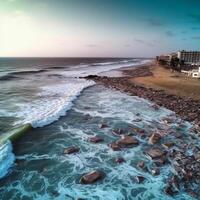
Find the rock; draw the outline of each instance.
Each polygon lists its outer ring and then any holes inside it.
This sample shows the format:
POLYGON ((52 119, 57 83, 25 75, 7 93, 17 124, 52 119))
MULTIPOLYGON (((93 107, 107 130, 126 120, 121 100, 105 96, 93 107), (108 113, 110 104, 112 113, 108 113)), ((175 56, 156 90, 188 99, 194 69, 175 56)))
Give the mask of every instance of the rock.
POLYGON ((78 147, 73 146, 71 147, 65 148, 64 150, 64 154, 71 154, 76 153, 80 151, 80 148, 78 147))
POLYGON ((132 122, 141 122, 143 120, 141 118, 137 118, 137 119, 132 120, 132 122))
POLYGON ((155 144, 160 142, 161 138, 160 134, 156 133, 155 133, 150 136, 152 137, 150 137, 148 142, 150 143, 148 144, 155 144))
POLYGON ((186 191, 190 196, 194 198, 198 198, 199 195, 194 191, 191 189, 187 189, 186 191))
POLYGON ((89 114, 85 114, 87 115, 84 115, 84 120, 88 121, 89 120, 92 118, 89 114))
POLYGON ((121 150, 120 146, 116 143, 115 142, 111 144, 110 143, 110 147, 115 151, 120 151, 121 150))
POLYGON ((146 179, 142 176, 135 176, 134 179, 137 183, 141 183, 146 179))
POLYGON ((121 157, 118 158, 114 161, 119 164, 126 162, 125 161, 125 159, 121 157))
POLYGON ((151 107, 156 110, 159 110, 160 108, 157 104, 153 104, 151 107))
POLYGON ((160 174, 160 170, 157 168, 152 168, 150 171, 153 176, 159 175, 160 174))
POLYGON ((166 185, 164 189, 164 192, 168 195, 173 196, 178 193, 177 192, 177 190, 176 192, 172 185, 166 185))
POLYGON ((97 182, 97 181, 102 179, 103 177, 104 179, 104 175, 101 171, 97 170, 93 170, 95 171, 92 171, 86 174, 81 177, 80 182, 82 184, 91 184, 97 182))
POLYGON ((158 148, 153 148, 149 149, 146 153, 147 155, 151 157, 151 159, 158 159, 165 155, 165 152, 158 148))
POLYGON ((200 161, 200 152, 197 152, 194 156, 196 161, 200 161))
POLYGON ((98 136, 94 136, 96 137, 92 137, 88 140, 92 143, 99 143, 104 141, 103 138, 102 138, 98 136))
POLYGON ((99 77, 96 75, 89 75, 83 78, 90 79, 94 79, 99 77))
POLYGON ((157 166, 161 166, 165 164, 166 163, 166 159, 163 157, 160 158, 155 160, 154 159, 154 164, 157 166))
POLYGON ((176 132, 172 134, 177 138, 182 138, 182 134, 178 132, 176 132))
POLYGON ((169 149, 173 147, 174 145, 174 143, 173 142, 169 142, 167 143, 163 143, 162 146, 167 149, 169 149))
POLYGON ((131 147, 136 146, 139 144, 139 141, 135 138, 131 136, 122 136, 121 139, 119 139, 116 143, 122 148, 127 148, 131 147))
POLYGON ((124 131, 121 129, 115 129, 111 132, 116 136, 120 136, 124 134, 124 131))
POLYGON ((180 188, 179 180, 177 176, 175 175, 171 178, 170 182, 175 188, 179 190, 180 188))
POLYGON ((143 170, 146 171, 147 171, 147 168, 144 161, 139 161, 137 164, 137 166, 138 168, 143 170))
POLYGON ((105 123, 101 123, 101 125, 100 123, 98 127, 101 129, 106 128, 109 126, 105 123))

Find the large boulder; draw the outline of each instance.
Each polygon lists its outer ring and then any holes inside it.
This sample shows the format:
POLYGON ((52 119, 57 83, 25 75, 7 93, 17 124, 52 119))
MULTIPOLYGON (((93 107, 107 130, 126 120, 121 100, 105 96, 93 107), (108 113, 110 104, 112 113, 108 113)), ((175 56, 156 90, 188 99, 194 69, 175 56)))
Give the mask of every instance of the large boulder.
POLYGON ((88 140, 92 143, 99 143, 104 141, 103 138, 102 138, 98 136, 93 136, 95 137, 92 137, 88 140))
POLYGON ((80 149, 79 147, 72 146, 64 149, 64 154, 72 154, 77 153, 81 150, 80 149))
POLYGON ((87 173, 81 177, 80 182, 82 184, 91 184, 96 182, 100 180, 105 177, 104 173, 98 170, 94 170, 92 171, 88 173, 87 173))
POLYGON ((119 145, 119 147, 123 148, 127 148, 131 147, 136 146, 139 144, 139 141, 135 138, 131 136, 122 136, 121 139, 120 139, 115 143, 119 145))
POLYGON ((152 159, 158 159, 162 158, 165 154, 166 153, 162 150, 158 148, 152 148, 147 151, 146 152, 147 155, 152 159))

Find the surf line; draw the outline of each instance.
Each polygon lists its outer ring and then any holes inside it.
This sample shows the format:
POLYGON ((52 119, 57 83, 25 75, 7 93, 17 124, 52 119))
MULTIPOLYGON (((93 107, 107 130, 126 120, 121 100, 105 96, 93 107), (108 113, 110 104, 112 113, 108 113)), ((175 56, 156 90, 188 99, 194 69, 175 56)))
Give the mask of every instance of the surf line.
POLYGON ((31 124, 29 123, 27 124, 25 124, 12 129, 9 131, 5 133, 0 136, 0 144, 3 144, 7 142, 8 141, 14 142, 15 141, 21 137, 26 133, 32 129, 33 128, 31 124))

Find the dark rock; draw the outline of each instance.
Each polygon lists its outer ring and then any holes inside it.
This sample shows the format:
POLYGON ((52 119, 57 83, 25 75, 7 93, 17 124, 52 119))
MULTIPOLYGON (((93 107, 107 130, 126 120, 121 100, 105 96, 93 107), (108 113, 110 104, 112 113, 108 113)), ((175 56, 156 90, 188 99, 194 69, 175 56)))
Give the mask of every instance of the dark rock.
POLYGON ((135 138, 131 136, 122 136, 121 139, 119 139, 116 143, 122 148, 127 148, 131 147, 136 146, 139 144, 139 141, 135 138))
POLYGON ((146 179, 142 176, 135 176, 134 179, 137 183, 141 183, 146 179))
POLYGON ((165 164, 166 163, 166 159, 163 157, 160 158, 155 160, 154 159, 154 164, 157 166, 161 166, 165 164))
POLYGON ((99 123, 99 127, 100 129, 107 128, 109 126, 105 123, 101 123, 100 125, 99 123))
POLYGON ((151 157, 151 159, 158 159, 165 155, 165 152, 162 150, 158 148, 153 148, 149 149, 146 153, 147 155, 151 157))
POLYGON ((144 161, 140 161, 137 163, 137 167, 142 170, 145 171, 147 171, 147 168, 144 161))
POLYGON ((160 174, 160 170, 157 168, 152 168, 150 171, 153 176, 159 175, 160 174))
POLYGON ((141 122, 143 120, 141 118, 137 118, 137 119, 132 120, 132 122, 141 122))
POLYGON ((84 115, 84 119, 86 120, 90 120, 92 118, 89 114, 85 114, 87 115, 84 115))
POLYGON ((120 146, 116 143, 115 142, 111 144, 110 143, 110 147, 115 151, 120 151, 121 150, 120 146))
POLYGON ((187 189, 186 191, 190 196, 194 198, 198 198, 199 197, 198 193, 194 191, 191 189, 187 189))
POLYGON ((169 142, 167 143, 163 143, 162 146, 167 149, 169 149, 173 147, 174 145, 174 143, 173 142, 169 142))
POLYGON ((96 75, 89 75, 83 78, 90 79, 94 79, 99 77, 96 75))
POLYGON ((73 146, 71 147, 65 148, 64 150, 64 154, 71 154, 76 153, 80 151, 80 148, 78 147, 73 146))
POLYGON ((126 162, 125 161, 125 159, 121 157, 118 158, 114 161, 119 164, 126 162))
POLYGON ((160 108, 157 104, 153 104, 151 107, 156 110, 159 110, 160 108))
POLYGON ((172 134, 177 138, 182 138, 182 134, 178 132, 176 132, 172 134))
POLYGON ((194 155, 195 159, 195 160, 199 162, 200 160, 200 151, 198 152, 194 155))
POLYGON ((180 189, 179 178, 175 175, 171 178, 170 182, 175 188, 179 190, 180 189))
POLYGON ((91 184, 97 182, 97 181, 102 179, 103 177, 104 179, 104 173, 100 172, 102 171, 95 170, 93 171, 92 171, 86 174, 81 177, 80 182, 82 184, 91 184))
POLYGON ((161 138, 160 134, 156 133, 155 133, 150 136, 152 137, 150 137, 148 142, 150 143, 148 144, 155 144, 160 142, 161 138))
POLYGON ((164 191, 167 195, 174 196, 176 193, 177 195, 177 192, 173 187, 172 185, 166 185, 165 189, 164 187, 164 191))
POLYGON ((92 137, 88 140, 92 143, 99 143, 104 141, 103 138, 102 138, 98 136, 94 136, 96 137, 92 137))
POLYGON ((120 129, 115 129, 111 132, 116 136, 120 136, 124 134, 124 130, 120 129))

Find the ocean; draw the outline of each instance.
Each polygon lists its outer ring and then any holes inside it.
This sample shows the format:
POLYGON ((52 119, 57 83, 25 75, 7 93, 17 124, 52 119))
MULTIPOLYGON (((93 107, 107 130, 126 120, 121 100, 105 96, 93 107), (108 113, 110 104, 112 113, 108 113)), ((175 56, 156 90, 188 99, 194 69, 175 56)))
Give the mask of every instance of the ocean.
MULTIPOLYGON (((138 138, 141 144, 137 147, 117 152, 113 151, 108 145, 117 139, 112 133, 113 129, 122 129, 131 132, 135 126, 149 131, 164 130, 170 129, 162 120, 166 117, 171 115, 175 122, 169 127, 176 130, 181 121, 173 112, 164 108, 158 110, 152 109, 152 102, 114 90, 105 87, 79 77, 90 75, 113 75, 117 76, 121 73, 117 69, 125 67, 131 67, 148 62, 148 59, 120 58, 0 58, 0 137, 2 141, 0 147, 0 200, 27 200, 31 199, 38 200, 48 200, 52 199, 61 200, 67 199, 71 200, 82 199, 102 200, 163 199, 193 199, 185 193, 181 193, 174 198, 169 197, 163 193, 164 183, 171 169, 168 165, 162 166, 160 176, 154 176, 138 169, 136 165, 139 160, 145 161, 149 167, 152 164, 143 153, 146 147, 145 139, 138 138), (105 178, 96 184, 90 185, 83 185, 79 183, 81 175, 95 169, 100 169, 106 174, 105 178), (25 133, 24 136, 13 142, 4 139, 10 132, 30 123, 33 128, 25 133), (77 146, 81 149, 78 154, 67 155, 63 154, 64 149, 70 146, 77 146), (96 135, 101 136, 105 141, 98 144, 89 143, 88 138, 96 135), (137 175, 145 176, 145 181, 140 184, 134 183, 132 178, 137 175), (127 161, 122 164, 117 164, 113 161, 118 157, 122 157, 127 161), (100 123, 105 123, 109 126, 102 129, 98 128, 100 123)), ((182 135, 186 133, 192 125, 184 121, 184 127, 181 131, 182 135)))

